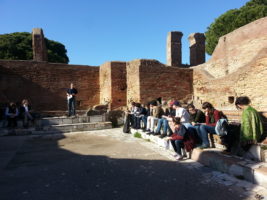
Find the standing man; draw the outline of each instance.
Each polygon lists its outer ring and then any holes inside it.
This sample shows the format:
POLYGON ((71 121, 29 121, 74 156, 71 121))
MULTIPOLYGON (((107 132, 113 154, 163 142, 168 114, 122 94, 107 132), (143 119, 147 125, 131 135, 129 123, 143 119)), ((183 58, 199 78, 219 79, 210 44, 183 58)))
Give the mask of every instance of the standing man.
POLYGON ((70 87, 67 91, 67 95, 68 109, 68 116, 70 117, 71 115, 75 116, 76 112, 75 113, 76 109, 75 111, 76 107, 76 96, 78 92, 77 89, 74 88, 74 84, 72 83, 71 82, 70 87))

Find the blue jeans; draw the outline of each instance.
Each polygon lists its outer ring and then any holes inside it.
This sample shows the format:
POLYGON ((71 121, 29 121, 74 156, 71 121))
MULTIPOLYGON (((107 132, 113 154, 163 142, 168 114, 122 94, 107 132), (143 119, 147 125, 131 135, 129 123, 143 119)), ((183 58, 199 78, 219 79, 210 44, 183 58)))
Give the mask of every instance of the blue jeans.
POLYGON ((184 145, 183 140, 171 140, 171 143, 175 152, 180 155, 182 155, 181 150, 181 148, 184 148, 184 145))
POLYGON ((142 128, 146 129, 147 121, 147 117, 148 116, 144 115, 141 117, 141 119, 143 122, 144 123, 144 127, 142 128))
POLYGON ((194 126, 190 124, 190 125, 186 127, 188 130, 193 129, 195 130, 197 134, 200 139, 203 138, 201 136, 200 129, 200 125, 196 125, 194 126))
POLYGON ((169 126, 168 121, 167 119, 163 118, 162 118, 158 120, 157 129, 156 128, 156 133, 160 133, 161 127, 163 127, 163 134, 164 134, 166 135, 168 130, 169 130, 171 134, 172 132, 169 126))
POLYGON ((210 145, 208 137, 208 133, 212 134, 216 134, 215 129, 215 127, 206 125, 201 125, 199 128, 200 134, 202 141, 202 145, 207 146, 209 147, 210 145))
POLYGON ((68 114, 69 116, 77 114, 76 113, 76 100, 74 96, 72 99, 71 97, 68 101, 68 114))

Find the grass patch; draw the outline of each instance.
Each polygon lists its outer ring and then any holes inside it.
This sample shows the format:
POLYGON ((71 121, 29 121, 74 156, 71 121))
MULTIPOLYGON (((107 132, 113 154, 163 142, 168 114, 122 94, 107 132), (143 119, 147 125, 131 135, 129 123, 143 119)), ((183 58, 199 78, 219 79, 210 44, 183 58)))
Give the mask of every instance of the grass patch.
POLYGON ((142 136, 139 132, 135 132, 134 135, 134 137, 138 138, 142 138, 142 136))

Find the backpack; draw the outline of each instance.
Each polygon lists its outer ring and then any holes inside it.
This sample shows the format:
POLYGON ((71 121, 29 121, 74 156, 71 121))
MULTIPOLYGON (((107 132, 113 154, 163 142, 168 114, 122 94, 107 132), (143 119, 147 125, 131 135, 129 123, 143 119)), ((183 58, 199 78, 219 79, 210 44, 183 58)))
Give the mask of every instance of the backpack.
POLYGON ((130 115, 128 114, 126 114, 124 122, 123 131, 123 133, 130 133, 130 115))
POLYGON ((227 135, 228 131, 228 125, 229 127, 227 119, 223 118, 222 118, 218 120, 216 124, 215 129, 216 134, 220 136, 224 136, 227 135))

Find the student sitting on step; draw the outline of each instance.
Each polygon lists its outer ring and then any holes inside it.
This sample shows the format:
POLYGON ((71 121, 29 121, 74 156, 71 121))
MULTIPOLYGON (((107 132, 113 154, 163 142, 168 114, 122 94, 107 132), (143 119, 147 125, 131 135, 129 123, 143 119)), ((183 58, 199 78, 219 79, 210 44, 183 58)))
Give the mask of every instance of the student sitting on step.
POLYGON ((163 109, 159 106, 158 105, 156 101, 152 101, 150 104, 150 115, 147 119, 147 131, 149 135, 152 134, 154 134, 154 129, 156 124, 161 117, 163 113, 163 109))
POLYGON ((212 104, 208 102, 204 102, 202 105, 202 108, 205 112, 205 124, 200 125, 199 130, 202 142, 202 145, 199 147, 202 149, 211 147, 210 146, 210 141, 209 143, 208 133, 212 134, 216 134, 215 129, 216 124, 217 122, 221 117, 221 112, 215 109, 212 104))
POLYGON ((171 122, 175 116, 175 110, 172 108, 173 102, 171 101, 170 100, 167 107, 163 107, 164 113, 161 119, 159 119, 156 130, 155 135, 160 135, 161 138, 163 138, 167 136, 167 132, 169 131, 169 135, 172 135, 172 131, 169 125, 169 121, 171 122), (160 134, 161 126, 163 129, 163 134, 160 134))
POLYGON ((25 98, 22 102, 20 109, 20 116, 23 120, 23 125, 26 129, 27 128, 29 124, 28 125, 29 121, 33 121, 34 119, 31 108, 31 105, 30 105, 28 100, 26 99, 25 98))
POLYGON ((135 110, 133 114, 133 118, 134 122, 132 128, 136 129, 140 129, 141 128, 140 124, 141 118, 142 117, 141 114, 143 110, 143 109, 140 103, 135 103, 135 110))
MULTIPOLYGON (((236 152, 242 156, 246 154, 246 153, 251 147, 254 144, 261 141, 263 132, 263 125, 261 119, 261 118, 258 113, 254 108, 250 106, 250 99, 246 96, 242 96, 237 98, 235 104, 237 108, 243 110, 242 115, 241 125, 240 132, 240 145, 239 152, 236 152)), ((244 157, 251 158, 248 154, 244 157)))
POLYGON ((173 133, 170 137, 166 137, 165 140, 170 141, 171 141, 171 143, 175 152, 174 156, 176 159, 177 160, 182 160, 183 156, 182 155, 182 151, 184 147, 184 141, 183 143, 184 137, 187 131, 185 127, 181 122, 181 118, 177 117, 175 117, 171 123, 170 121, 170 126, 173 132, 173 133))
POLYGON ((5 115, 8 122, 8 127, 13 128, 15 128, 17 125, 17 121, 19 113, 19 111, 15 103, 13 102, 11 102, 8 107, 6 107, 5 111, 5 115))

